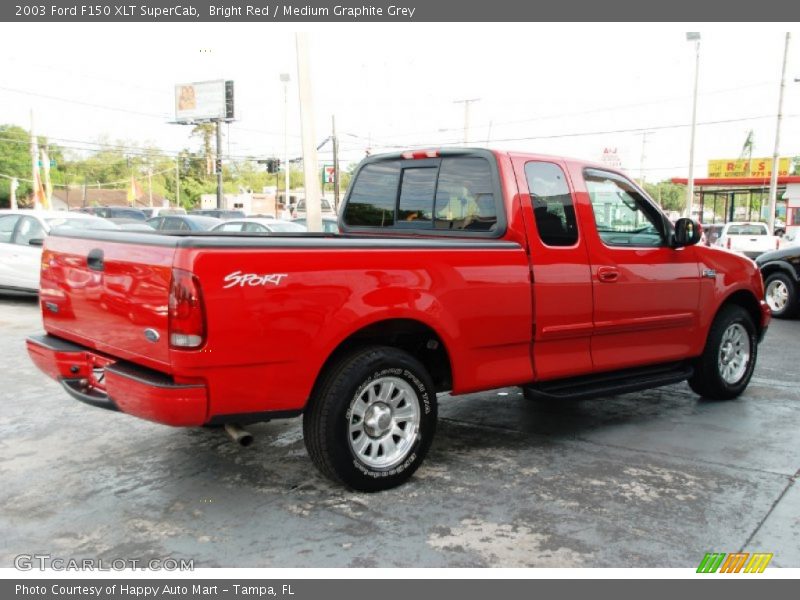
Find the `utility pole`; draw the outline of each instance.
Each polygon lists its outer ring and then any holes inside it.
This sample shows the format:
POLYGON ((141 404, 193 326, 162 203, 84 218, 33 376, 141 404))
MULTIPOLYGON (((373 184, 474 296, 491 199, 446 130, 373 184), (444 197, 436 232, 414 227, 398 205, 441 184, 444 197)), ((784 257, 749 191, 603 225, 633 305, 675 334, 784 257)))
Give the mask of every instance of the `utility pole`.
POLYGON ((296 33, 296 44, 298 80, 301 120, 304 177, 306 212, 306 224, 309 231, 314 232, 322 232, 321 207, 321 196, 317 155, 315 138, 314 117, 308 46, 308 33, 296 33))
POLYGON ((180 207, 180 169, 179 165, 180 161, 180 157, 176 157, 175 173, 176 191, 176 199, 175 203, 176 207, 180 207))
POLYGON ((219 209, 223 208, 223 188, 222 165, 222 119, 216 119, 216 158, 215 165, 217 177, 217 191, 216 208, 219 209))
POLYGON ((149 201, 149 205, 152 209, 153 206, 152 187, 152 166, 148 166, 148 189, 149 201))
MULTIPOLYGON (((287 210, 289 209, 289 199, 290 177, 289 166, 288 143, 288 85, 290 80, 290 76, 287 72, 280 75, 280 80, 283 84, 284 98, 284 108, 283 112, 284 122, 284 205, 287 210)), ((277 176, 276 178, 276 189, 277 187, 277 176)))
POLYGON ((17 203, 16 192, 18 188, 18 179, 14 177, 15 178, 11 178, 10 185, 10 209, 15 210, 18 208, 17 203))
POLYGON ((334 209, 338 212, 340 197, 339 180, 340 182, 339 173, 338 150, 338 140, 336 132, 335 116, 332 116, 332 143, 333 147, 334 179, 333 183, 334 187, 334 209))
POLYGON ((695 41, 695 70, 693 100, 691 132, 689 160, 689 168, 687 185, 686 208, 686 217, 691 218, 692 214, 692 207, 694 196, 694 176, 693 174, 694 166, 695 137, 698 89, 700 50, 700 33, 696 32, 688 32, 686 35, 686 41, 695 41))
POLYGON ((785 86, 786 67, 791 36, 790 32, 786 32, 785 43, 779 96, 777 120, 772 169, 770 181, 769 200, 769 205, 767 219, 768 229, 770 234, 774 233, 775 212, 777 199, 777 190, 779 166, 779 150, 780 136, 783 114, 783 102, 785 86))
POLYGON ((646 145, 648 136, 652 134, 652 131, 646 131, 642 133, 642 144, 640 160, 640 177, 639 184, 641 188, 644 188, 645 178, 645 168, 644 168, 646 156, 646 145))
POLYGON ((462 103, 464 104, 464 145, 468 145, 469 141, 470 117, 470 106, 471 104, 480 100, 480 98, 472 98, 474 99, 469 99, 457 100, 453 102, 457 104, 462 103))
POLYGON ((33 197, 33 207, 36 209, 41 209, 40 186, 39 182, 40 182, 38 165, 39 157, 38 144, 35 133, 33 109, 30 109, 30 116, 31 127, 30 132, 30 148, 32 173, 33 197))

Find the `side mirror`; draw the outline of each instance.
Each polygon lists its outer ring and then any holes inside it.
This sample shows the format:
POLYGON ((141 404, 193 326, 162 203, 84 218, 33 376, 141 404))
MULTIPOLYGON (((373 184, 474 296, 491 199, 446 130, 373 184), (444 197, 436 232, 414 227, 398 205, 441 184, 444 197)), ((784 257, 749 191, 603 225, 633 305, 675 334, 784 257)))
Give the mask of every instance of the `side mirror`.
POLYGON ((33 238, 28 241, 29 245, 34 246, 42 247, 44 244, 44 238, 33 238))
POLYGON ((681 218, 676 221, 673 236, 673 247, 679 247, 688 246, 696 244, 700 241, 702 233, 701 225, 688 218, 681 218))

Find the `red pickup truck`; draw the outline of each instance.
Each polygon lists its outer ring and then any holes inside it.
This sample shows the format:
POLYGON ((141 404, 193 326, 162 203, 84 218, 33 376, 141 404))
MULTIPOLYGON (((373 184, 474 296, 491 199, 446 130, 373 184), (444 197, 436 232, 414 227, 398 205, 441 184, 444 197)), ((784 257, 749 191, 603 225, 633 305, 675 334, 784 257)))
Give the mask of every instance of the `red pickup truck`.
POLYGON ((576 160, 512 152, 466 149, 410 152, 370 157, 359 165, 339 213, 341 234, 172 234, 63 230, 47 238, 42 259, 40 300, 46 334, 29 338, 27 347, 34 362, 78 400, 173 426, 243 424, 302 414, 305 442, 312 461, 324 474, 355 489, 371 491, 395 486, 408 478, 422 462, 435 434, 438 392, 457 395, 505 386, 522 386, 529 398, 566 399, 623 393, 687 380, 696 393, 715 399, 735 398, 747 387, 769 319, 760 272, 751 261, 722 250, 697 246, 701 227, 685 218, 672 225, 651 199, 622 173, 576 160))

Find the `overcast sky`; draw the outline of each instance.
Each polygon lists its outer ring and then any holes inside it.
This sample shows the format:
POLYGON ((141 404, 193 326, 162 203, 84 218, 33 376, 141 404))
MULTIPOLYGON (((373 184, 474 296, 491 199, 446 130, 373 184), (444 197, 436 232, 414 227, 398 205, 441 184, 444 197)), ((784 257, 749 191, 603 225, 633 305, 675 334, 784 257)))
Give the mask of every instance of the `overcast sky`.
MULTIPOLYGON (((643 137, 641 129, 647 129, 644 165, 648 181, 687 174, 695 45, 685 41, 685 31, 699 31, 702 35, 698 123, 729 121, 697 127, 696 176, 705 176, 707 159, 738 157, 748 130, 754 129, 754 156, 772 156, 785 30, 793 29, 788 63, 781 150, 783 156, 800 155, 800 72, 800 25, 582 24, 309 24, 316 136, 321 142, 330 132, 330 116, 335 114, 344 160, 358 161, 369 146, 375 153, 409 147, 459 144, 464 138, 464 109, 456 100, 472 98, 470 140, 477 145, 599 159, 605 147, 618 149, 624 168, 639 178, 643 137)), ((37 132, 67 147, 86 148, 102 136, 128 143, 152 143, 170 152, 198 144, 189 138, 189 127, 167 124, 174 116, 173 84, 222 78, 235 80, 236 120, 224 144, 232 157, 283 155, 283 92, 279 74, 290 73, 289 154, 301 155, 293 24, 57 24, 7 23, 0 26, 0 56, 4 56, 0 84, 0 122, 28 126, 33 108, 37 132)), ((329 162, 329 153, 322 152, 320 162, 329 162)))

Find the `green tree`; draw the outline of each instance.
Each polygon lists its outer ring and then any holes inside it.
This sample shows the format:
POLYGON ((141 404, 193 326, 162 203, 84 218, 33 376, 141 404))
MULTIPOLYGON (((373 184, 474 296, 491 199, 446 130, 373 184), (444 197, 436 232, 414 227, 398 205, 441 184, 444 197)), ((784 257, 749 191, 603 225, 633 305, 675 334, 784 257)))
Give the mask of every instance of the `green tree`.
MULTIPOLYGON (((31 162, 29 146, 30 140, 28 131, 15 125, 1 125, 0 130, 0 175, 27 179, 31 179, 31 162)), ((0 206, 8 207, 10 202, 10 179, 0 176, 0 206)), ((29 182, 20 181, 17 191, 17 198, 23 198, 31 193, 32 187, 29 182)))

